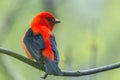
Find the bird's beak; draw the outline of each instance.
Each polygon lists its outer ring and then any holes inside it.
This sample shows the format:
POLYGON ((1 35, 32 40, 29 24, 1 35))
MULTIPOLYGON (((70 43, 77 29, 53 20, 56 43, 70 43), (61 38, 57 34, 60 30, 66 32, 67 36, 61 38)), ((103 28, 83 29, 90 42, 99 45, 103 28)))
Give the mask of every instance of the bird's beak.
POLYGON ((55 19, 55 24, 60 23, 61 23, 61 21, 57 19, 55 19))

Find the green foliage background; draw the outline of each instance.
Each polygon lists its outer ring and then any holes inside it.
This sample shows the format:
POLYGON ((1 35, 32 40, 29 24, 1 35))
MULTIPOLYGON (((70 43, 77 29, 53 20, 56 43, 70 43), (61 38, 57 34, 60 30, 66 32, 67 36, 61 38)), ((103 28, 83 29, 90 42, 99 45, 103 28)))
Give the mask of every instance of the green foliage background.
MULTIPOLYGON (((60 19, 62 23, 59 24, 55 26, 54 32, 56 37, 57 45, 60 55, 60 62, 59 67, 60 65, 61 69, 68 70, 78 70, 87 69, 99 66, 115 63, 120 61, 120 0, 52 0, 54 3, 54 11, 56 15, 56 17, 60 19)), ((42 11, 47 11, 44 7, 43 0, 0 0, 0 46, 7 48, 8 48, 25 56, 24 52, 21 47, 21 40, 22 36, 27 29, 29 28, 31 21, 36 14, 42 11)), ((8 56, 0 54, 0 80, 40 80, 40 76, 44 73, 28 65, 8 56)), ((86 80, 119 80, 120 78, 119 73, 120 75, 120 70, 116 68, 116 70, 109 71, 102 73, 101 73, 94 75, 72 78, 74 77, 62 77, 50 76, 46 79, 49 80, 86 80)))

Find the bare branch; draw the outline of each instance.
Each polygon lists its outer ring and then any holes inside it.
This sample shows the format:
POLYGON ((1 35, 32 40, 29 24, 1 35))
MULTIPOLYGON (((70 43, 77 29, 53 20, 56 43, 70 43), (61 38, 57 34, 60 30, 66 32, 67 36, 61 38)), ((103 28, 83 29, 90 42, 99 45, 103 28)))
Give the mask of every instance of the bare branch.
MULTIPOLYGON (((95 68, 91 69, 84 70, 72 71, 62 71, 63 73, 63 75, 57 75, 59 76, 63 76, 76 77, 80 76, 89 75, 102 72, 115 69, 120 67, 120 62, 116 63, 108 65, 95 68)), ((45 71, 45 69, 41 66, 43 65, 39 65, 35 62, 29 59, 14 52, 4 48, 0 48, 0 53, 2 53, 8 55, 17 59, 30 65, 30 66, 34 66, 33 67, 43 71, 45 71)))
POLYGON ((37 62, 35 62, 21 55, 19 55, 19 54, 12 51, 4 48, 0 48, 0 53, 2 53, 10 56, 15 58, 19 60, 32 66, 43 71, 44 71, 44 67, 43 69, 42 66, 37 64, 37 62))
POLYGON ((120 62, 119 62, 117 63, 116 63, 104 66, 98 67, 91 69, 84 70, 76 71, 63 71, 63 76, 72 76, 70 77, 80 76, 89 75, 102 72, 115 69, 120 67, 120 62))

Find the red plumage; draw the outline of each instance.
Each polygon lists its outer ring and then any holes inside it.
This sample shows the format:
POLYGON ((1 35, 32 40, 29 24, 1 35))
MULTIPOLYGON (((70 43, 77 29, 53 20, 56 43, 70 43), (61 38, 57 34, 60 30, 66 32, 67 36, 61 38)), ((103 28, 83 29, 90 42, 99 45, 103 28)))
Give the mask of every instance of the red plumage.
MULTIPOLYGON (((59 21, 56 21, 54 17, 51 13, 46 12, 42 12, 40 13, 36 16, 34 17, 31 23, 31 28, 35 36, 36 35, 41 34, 42 35, 45 42, 46 48, 42 50, 42 53, 44 57, 46 57, 52 61, 54 60, 54 54, 51 47, 50 42, 50 38, 49 40, 50 36, 53 36, 53 33, 52 33, 55 23, 59 23, 59 21)), ((32 57, 29 53, 29 52, 24 44, 24 42, 22 45, 26 53, 29 58, 33 58, 32 57)), ((23 43, 23 40, 22 41, 23 43)))
POLYGON ((33 31, 33 32, 35 35, 40 34, 42 35, 45 42, 46 48, 43 50, 42 51, 43 56, 46 57, 52 61, 54 60, 54 54, 51 47, 50 42, 50 38, 49 40, 50 36, 52 36, 53 35, 52 30, 53 30, 55 18, 54 19, 53 15, 47 12, 43 12, 41 13, 34 17, 34 18, 31 24, 31 28, 33 31), (49 17, 52 21, 50 23, 48 20, 49 17))

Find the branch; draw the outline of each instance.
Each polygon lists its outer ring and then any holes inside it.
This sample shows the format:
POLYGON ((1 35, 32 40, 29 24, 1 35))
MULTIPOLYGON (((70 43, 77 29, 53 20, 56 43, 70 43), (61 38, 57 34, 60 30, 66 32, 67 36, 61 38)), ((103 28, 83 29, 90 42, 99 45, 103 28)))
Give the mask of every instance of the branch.
POLYGON ((76 71, 63 71, 63 76, 69 76, 73 77, 77 76, 75 77, 80 76, 89 75, 102 72, 115 69, 118 68, 120 68, 120 62, 116 63, 108 65, 95 68, 91 69, 84 70, 76 71))
POLYGON ((44 71, 44 68, 42 68, 42 65, 38 65, 37 62, 35 62, 21 55, 19 55, 19 54, 12 51, 4 48, 0 48, 0 53, 2 53, 8 55, 17 59, 21 61, 34 67, 40 70, 44 71))
MULTIPOLYGON (((116 63, 108 65, 95 68, 86 70, 74 71, 62 71, 63 73, 63 75, 57 75, 60 76, 64 76, 75 77, 80 76, 89 75, 97 73, 106 71, 118 68, 120 67, 120 62, 116 63)), ((29 59, 14 52, 7 49, 1 48, 0 49, 0 53, 2 53, 8 55, 17 59, 21 61, 30 65, 30 66, 34 66, 33 67, 43 71, 45 71, 43 67, 41 66, 43 65, 39 65, 35 62, 29 59)))

